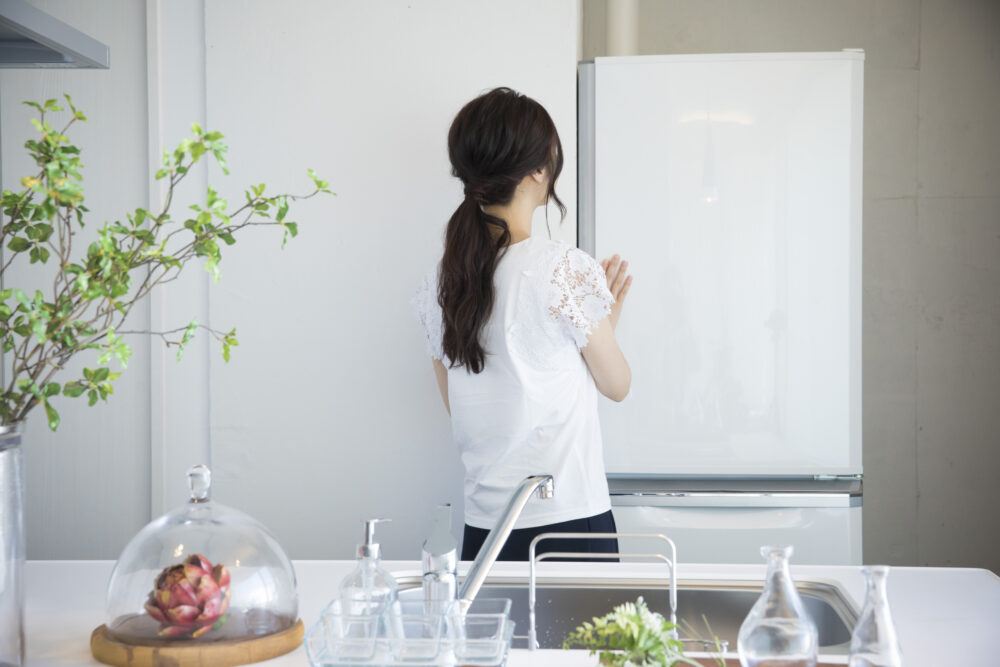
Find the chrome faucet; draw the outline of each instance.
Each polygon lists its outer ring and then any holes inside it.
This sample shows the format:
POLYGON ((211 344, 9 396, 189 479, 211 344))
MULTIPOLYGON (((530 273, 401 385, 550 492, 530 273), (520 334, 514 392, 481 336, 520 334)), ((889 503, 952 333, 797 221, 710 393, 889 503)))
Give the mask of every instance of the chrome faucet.
POLYGON ((488 535, 477 555, 463 583, 458 595, 463 613, 467 611, 497 559, 519 516, 533 493, 537 492, 539 497, 543 499, 552 498, 554 491, 553 477, 549 475, 536 475, 525 478, 511 496, 497 523, 488 535))

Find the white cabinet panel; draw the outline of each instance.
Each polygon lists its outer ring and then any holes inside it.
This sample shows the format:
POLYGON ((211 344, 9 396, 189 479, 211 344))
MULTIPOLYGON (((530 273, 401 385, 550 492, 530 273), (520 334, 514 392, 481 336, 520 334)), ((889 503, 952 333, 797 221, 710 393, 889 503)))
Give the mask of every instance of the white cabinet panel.
MULTIPOLYGON (((761 563, 760 547, 764 545, 794 545, 793 564, 813 564, 846 565, 861 563, 862 507, 826 508, 804 507, 681 507, 615 506, 613 510, 618 532, 663 533, 676 543, 679 563, 686 563, 761 563)), ((623 553, 649 553, 652 547, 649 540, 638 538, 621 538, 619 545, 623 553)))

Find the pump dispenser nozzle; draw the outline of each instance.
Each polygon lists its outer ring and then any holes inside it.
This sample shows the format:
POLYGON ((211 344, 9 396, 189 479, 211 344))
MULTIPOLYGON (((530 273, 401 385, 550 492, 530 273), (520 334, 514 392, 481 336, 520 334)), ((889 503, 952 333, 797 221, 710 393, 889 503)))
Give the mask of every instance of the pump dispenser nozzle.
POLYGON ((375 524, 382 522, 390 522, 392 519, 382 518, 368 519, 363 521, 365 528, 364 543, 357 545, 357 554, 358 558, 369 558, 380 559, 380 545, 374 542, 374 538, 375 524))

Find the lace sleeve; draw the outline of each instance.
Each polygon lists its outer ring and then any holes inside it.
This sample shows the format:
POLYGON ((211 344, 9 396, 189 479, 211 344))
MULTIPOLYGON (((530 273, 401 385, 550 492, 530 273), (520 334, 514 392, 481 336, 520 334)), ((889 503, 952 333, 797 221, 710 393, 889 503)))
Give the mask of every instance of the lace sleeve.
POLYGON ((437 272, 436 270, 425 275, 416 293, 411 300, 415 313, 424 330, 428 354, 434 359, 440 360, 443 356, 442 346, 443 330, 442 314, 437 299, 437 272))
POLYGON ((597 261, 585 252, 570 246, 559 258, 552 273, 549 312, 572 337, 580 350, 587 345, 589 335, 601 320, 610 313, 614 298, 607 286, 606 274, 597 261))

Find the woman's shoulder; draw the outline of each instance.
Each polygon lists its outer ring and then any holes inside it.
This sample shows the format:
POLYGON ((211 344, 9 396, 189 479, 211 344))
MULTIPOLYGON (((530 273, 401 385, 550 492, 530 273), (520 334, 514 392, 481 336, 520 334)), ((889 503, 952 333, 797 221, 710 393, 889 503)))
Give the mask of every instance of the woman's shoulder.
POLYGON ((547 239, 541 245, 538 260, 538 265, 543 275, 547 277, 552 284, 559 285, 567 282, 574 283, 603 274, 600 264, 589 254, 585 251, 564 241, 547 239))
POLYGON ((588 253, 562 240, 540 239, 535 246, 536 253, 535 259, 542 269, 551 274, 568 265, 586 265, 597 262, 588 253))

